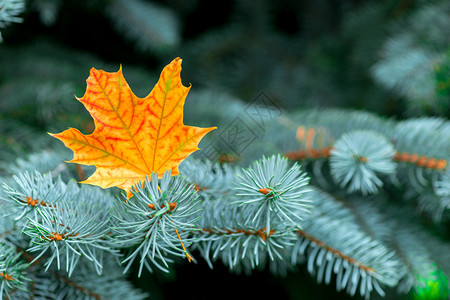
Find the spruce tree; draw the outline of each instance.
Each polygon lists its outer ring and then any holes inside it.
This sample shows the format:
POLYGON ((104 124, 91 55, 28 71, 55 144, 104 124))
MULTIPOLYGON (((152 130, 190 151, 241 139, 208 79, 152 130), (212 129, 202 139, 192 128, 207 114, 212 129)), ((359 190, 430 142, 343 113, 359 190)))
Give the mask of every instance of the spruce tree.
POLYGON ((0 0, 0 299, 135 299, 210 298, 229 295, 239 299, 273 296, 292 299, 448 299, 450 295, 450 222, 450 43, 450 3, 444 0, 322 1, 230 1, 212 6, 208 1, 95 0, 90 2, 47 0, 0 0), (94 165, 70 164, 72 152, 46 133, 75 127, 87 135, 95 130, 91 115, 72 95, 83 96, 89 69, 122 70, 135 95, 145 97, 158 80, 162 68, 179 55, 183 60, 183 84, 192 84, 184 111, 184 124, 205 127, 218 126, 199 143, 200 149, 181 162, 178 175, 153 173, 132 188, 132 197, 119 188, 103 189, 81 183, 96 171, 94 165))

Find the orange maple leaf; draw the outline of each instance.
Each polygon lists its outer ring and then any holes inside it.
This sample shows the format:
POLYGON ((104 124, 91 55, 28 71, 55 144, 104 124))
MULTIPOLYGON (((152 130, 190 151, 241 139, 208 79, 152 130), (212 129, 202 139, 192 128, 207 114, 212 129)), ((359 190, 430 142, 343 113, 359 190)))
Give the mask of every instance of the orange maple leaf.
POLYGON ((148 96, 144 98, 140 98, 134 95, 123 76, 121 68, 116 72, 110 73, 92 68, 87 81, 87 88, 84 96, 78 99, 90 113, 94 120, 95 128, 93 134, 83 135, 78 129, 70 128, 58 134, 49 134, 59 139, 75 153, 73 159, 68 162, 86 165, 94 165, 98 168, 89 178, 81 183, 96 185, 105 188, 116 186, 125 190, 130 198, 132 185, 144 181, 147 175, 157 171, 161 177, 164 171, 171 170, 171 175, 179 175, 178 166, 188 155, 199 149, 198 144, 205 135, 217 127, 203 128, 183 125, 183 109, 186 97, 191 87, 182 86, 180 75, 182 59, 176 58, 163 69, 159 81, 148 96))

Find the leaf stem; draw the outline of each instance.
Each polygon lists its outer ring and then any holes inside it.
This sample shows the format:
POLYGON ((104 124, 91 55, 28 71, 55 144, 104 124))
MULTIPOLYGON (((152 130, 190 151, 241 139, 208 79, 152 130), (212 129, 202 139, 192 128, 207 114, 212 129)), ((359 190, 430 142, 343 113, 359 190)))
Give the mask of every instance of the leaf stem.
MULTIPOLYGON (((192 262, 193 260, 192 256, 190 256, 190 255, 187 251, 182 241, 177 229, 175 227, 174 229, 181 244, 183 250, 189 262, 192 262)), ((160 193, 161 195, 162 193, 162 192, 159 185, 158 184, 158 189, 160 193)), ((172 223, 174 223, 173 221, 172 219, 172 223)))

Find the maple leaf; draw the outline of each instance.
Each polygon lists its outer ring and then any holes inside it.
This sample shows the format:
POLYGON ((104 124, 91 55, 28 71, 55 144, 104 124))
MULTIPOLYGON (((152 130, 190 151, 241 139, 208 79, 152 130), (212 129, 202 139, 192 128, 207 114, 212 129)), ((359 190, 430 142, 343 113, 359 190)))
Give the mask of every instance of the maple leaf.
POLYGON ((70 128, 58 134, 49 134, 59 139, 75 153, 73 159, 67 162, 96 166, 96 172, 82 183, 95 185, 105 188, 116 186, 127 191, 127 195, 131 198, 131 189, 134 184, 144 181, 147 176, 157 171, 161 178, 163 173, 171 169, 171 175, 179 175, 178 166, 188 155, 199 149, 198 144, 204 135, 217 127, 203 128, 183 125, 183 111, 185 100, 190 88, 183 86, 180 76, 182 59, 177 58, 164 68, 157 83, 149 95, 144 98, 140 98, 134 95, 122 74, 121 68, 116 72, 111 73, 92 68, 87 81, 87 88, 83 97, 78 99, 85 107, 94 119, 95 129, 92 134, 84 135, 78 129, 70 128))

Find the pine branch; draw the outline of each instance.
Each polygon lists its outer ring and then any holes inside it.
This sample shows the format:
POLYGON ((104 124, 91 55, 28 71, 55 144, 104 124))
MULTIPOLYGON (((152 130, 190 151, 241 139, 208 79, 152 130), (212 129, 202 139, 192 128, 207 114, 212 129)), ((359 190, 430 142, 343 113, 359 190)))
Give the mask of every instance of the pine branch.
POLYGON ((169 173, 165 173, 162 179, 158 179, 158 174, 152 174, 151 181, 147 178, 146 182, 137 186, 133 191, 133 198, 116 201, 112 213, 114 220, 114 224, 112 228, 111 242, 118 248, 124 248, 129 250, 122 263, 127 263, 125 272, 130 268, 132 263, 136 258, 140 257, 140 265, 138 276, 140 276, 144 265, 151 273, 154 267, 168 273, 169 262, 173 262, 173 257, 185 257, 192 260, 184 245, 188 245, 193 241, 187 236, 194 231, 198 230, 195 226, 199 211, 195 206, 198 204, 198 197, 193 186, 187 184, 181 177, 171 177, 169 173))
POLYGON ((437 115, 443 115, 448 110, 448 106, 439 102, 439 79, 437 75, 440 68, 446 68, 446 53, 448 49, 448 42, 443 42, 440 37, 450 28, 450 23, 447 16, 450 10, 449 2, 443 1, 436 1, 422 6, 408 15, 397 27, 403 30, 395 30, 391 36, 384 41, 381 50, 381 58, 372 67, 372 78, 382 86, 406 98, 406 106, 410 115, 432 112, 437 115))
POLYGON ((28 279, 23 273, 28 267, 28 265, 21 261, 20 258, 21 254, 15 252, 15 247, 0 240, 0 299, 2 299, 4 295, 10 300, 9 293, 16 289, 25 290, 28 279))
POLYGON ((245 219, 243 208, 237 205, 230 205, 229 201, 225 199, 204 201, 202 206, 203 210, 198 226, 202 230, 195 233, 197 241, 193 246, 198 249, 211 268, 213 267, 213 262, 220 259, 224 263, 232 270, 239 272, 242 271, 249 273, 252 269, 265 264, 267 259, 274 260, 281 259, 283 249, 291 245, 295 239, 295 235, 291 227, 289 227, 280 222, 273 225, 270 231, 265 228, 258 228, 251 225, 247 226, 243 226, 245 219))
MULTIPOLYGON (((19 15, 24 11, 25 5, 24 1, 20 0, 1 0, 0 3, 0 29, 4 28, 11 23, 21 23, 23 19, 18 16, 19 15)), ((3 41, 2 36, 0 31, 0 42, 2 42, 3 41)))
POLYGON ((395 286, 400 278, 399 264, 394 251, 390 250, 379 241, 366 235, 353 220, 354 218, 350 211, 339 205, 331 198, 322 192, 314 192, 315 207, 310 216, 304 221, 303 230, 299 232, 300 238, 294 247, 292 259, 294 263, 299 260, 294 254, 306 256, 308 271, 317 277, 318 282, 330 283, 332 273, 336 274, 336 287, 338 291, 345 289, 353 296, 359 287, 360 295, 369 298, 371 292, 374 288, 380 295, 386 295, 381 288, 380 283, 390 287, 395 286))
POLYGON ((59 270, 61 266, 61 259, 65 264, 65 268, 70 276, 77 264, 79 258, 83 256, 95 264, 97 273, 101 273, 103 251, 114 253, 105 240, 106 235, 109 230, 110 224, 109 210, 112 205, 111 200, 97 190, 87 187, 79 188, 73 182, 67 186, 59 179, 54 182, 49 173, 42 175, 37 172, 34 177, 26 173, 14 177, 17 187, 3 186, 9 201, 13 203, 18 213, 16 220, 27 218, 22 232, 31 239, 32 246, 26 250, 30 252, 40 252, 35 258, 37 260, 49 250, 50 254, 45 265, 47 270, 55 259, 59 270), (94 203, 89 199, 100 199, 94 203))
POLYGON ((122 299, 125 297, 128 299, 145 299, 149 296, 134 288, 122 275, 122 269, 118 266, 116 262, 108 258, 104 262, 104 274, 99 275, 89 262, 89 261, 81 259, 75 271, 70 276, 67 272, 51 267, 46 271, 43 271, 43 265, 42 260, 36 260, 34 256, 25 252, 21 249, 22 257, 29 263, 34 262, 28 270, 27 274, 30 278, 26 291, 16 289, 11 291, 10 295, 19 298, 26 298, 30 297, 35 298, 53 299, 70 298, 97 299, 122 299))
POLYGON ((240 187, 236 188, 238 199, 231 204, 240 204, 243 208, 243 213, 246 217, 244 221, 245 226, 250 225, 257 228, 266 228, 267 232, 271 232, 271 223, 273 219, 281 223, 290 223, 294 226, 301 227, 301 222, 304 216, 310 213, 311 201, 303 195, 310 191, 306 187, 308 183, 308 179, 297 163, 288 170, 288 160, 279 156, 271 156, 273 157, 263 159, 252 164, 249 169, 243 171, 242 175, 238 177, 240 182, 240 187), (274 213, 274 217, 270 216, 274 213))
MULTIPOLYGON (((306 124, 297 126, 295 133, 290 130, 291 134, 289 138, 296 140, 295 144, 291 143, 285 151, 285 156, 293 160, 302 161, 307 167, 312 164, 312 181, 326 188, 333 188, 335 183, 348 188, 348 192, 375 193, 386 183, 395 185, 402 188, 407 188, 405 198, 416 202, 420 209, 427 212, 437 221, 441 221, 444 213, 448 208, 446 189, 438 189, 435 185, 442 186, 448 168, 447 163, 450 159, 449 152, 450 138, 448 121, 437 118, 420 118, 397 122, 377 120, 364 113, 354 112, 344 119, 345 111, 328 110, 322 114, 335 122, 333 127, 321 114, 314 114, 306 115, 300 124, 306 124), (351 120, 355 125, 352 130, 344 131, 351 120), (361 118, 366 118, 367 124, 362 123, 361 118), (361 128, 372 128, 369 130, 361 131, 361 128), (328 171, 331 175, 331 181, 327 176, 328 171), (375 158, 368 158, 372 154, 375 158)), ((281 150, 288 145, 283 146, 280 140, 281 150)))
POLYGON ((115 0, 106 8, 106 12, 114 23, 114 26, 129 39, 135 42, 135 45, 143 50, 151 50, 157 52, 164 52, 172 48, 178 44, 180 37, 178 22, 176 17, 172 11, 158 4, 151 2, 139 0, 115 0))
POLYGON ((363 195, 377 192, 378 188, 382 187, 383 183, 378 176, 383 175, 391 175, 395 173, 396 166, 393 162, 394 153, 395 153, 393 145, 383 136, 373 131, 351 131, 337 140, 333 148, 330 152, 330 162, 331 174, 335 181, 339 183, 342 187, 348 186, 348 192, 360 191, 363 195))

